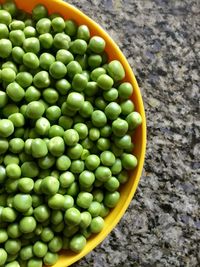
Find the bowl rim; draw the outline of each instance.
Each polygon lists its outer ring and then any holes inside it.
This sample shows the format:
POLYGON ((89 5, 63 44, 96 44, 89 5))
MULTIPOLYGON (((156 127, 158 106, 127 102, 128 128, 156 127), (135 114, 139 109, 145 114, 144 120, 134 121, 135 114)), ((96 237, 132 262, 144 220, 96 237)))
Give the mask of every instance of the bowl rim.
MULTIPOLYGON (((120 210, 116 215, 111 224, 105 226, 101 233, 94 236, 96 241, 92 242, 87 241, 87 244, 83 251, 78 254, 71 252, 64 256, 60 254, 59 261, 52 267, 66 267, 76 262, 85 256, 101 243, 115 227, 118 223, 126 211, 134 195, 141 177, 145 157, 147 137, 146 139, 146 119, 144 106, 140 90, 137 81, 133 72, 126 58, 118 46, 114 41, 110 35, 101 26, 88 16, 76 7, 64 1, 60 0, 14 0, 19 8, 29 12, 31 11, 33 6, 40 3, 45 5, 51 14, 54 11, 60 13, 63 17, 70 17, 64 14, 65 10, 68 9, 69 13, 76 14, 76 17, 80 16, 81 20, 85 21, 85 24, 88 25, 91 31, 91 35, 95 35, 93 31, 98 32, 98 34, 106 40, 106 47, 111 47, 115 50, 115 54, 118 54, 117 59, 121 62, 124 67, 127 74, 128 78, 127 80, 133 84, 134 90, 137 100, 138 111, 139 111, 142 117, 143 121, 142 125, 140 126, 141 138, 142 139, 139 159, 136 169, 131 176, 130 179, 134 179, 134 182, 130 192, 120 210), (56 7, 56 10, 53 9, 56 7), (68 257, 66 260, 66 256, 68 257)), ((0 0, 0 4, 6 1, 4 0, 0 0)))

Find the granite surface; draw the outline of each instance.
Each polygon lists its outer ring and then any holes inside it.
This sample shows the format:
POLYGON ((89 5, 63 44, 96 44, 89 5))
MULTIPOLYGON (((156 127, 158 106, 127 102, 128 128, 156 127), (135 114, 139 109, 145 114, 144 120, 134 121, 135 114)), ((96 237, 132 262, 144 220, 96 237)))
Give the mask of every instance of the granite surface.
POLYGON ((73 267, 163 267, 195 267, 200 266, 200 138, 199 86, 200 84, 199 73, 200 47, 200 0, 82 0, 68 0, 104 27, 118 44, 126 56, 135 73, 142 92, 146 110, 148 129, 148 145, 144 170, 138 190, 128 210, 118 225, 101 245, 79 262, 73 265, 73 267))

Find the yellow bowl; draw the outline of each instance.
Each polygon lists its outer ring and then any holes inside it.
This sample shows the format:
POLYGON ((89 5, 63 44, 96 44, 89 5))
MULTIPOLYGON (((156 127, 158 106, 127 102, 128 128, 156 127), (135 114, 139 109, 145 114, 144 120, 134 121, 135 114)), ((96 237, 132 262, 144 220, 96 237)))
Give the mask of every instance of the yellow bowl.
MULTIPOLYGON (((67 267, 79 260, 92 250, 105 239, 108 234, 109 234, 119 221, 125 212, 133 197, 139 182, 144 162, 146 143, 146 121, 143 103, 140 91, 135 77, 125 57, 122 53, 119 48, 107 33, 96 23, 91 19, 76 8, 60 0, 14 0, 19 8, 30 13, 34 7, 36 5, 40 3, 45 5, 50 13, 59 13, 66 19, 73 19, 79 24, 84 24, 89 27, 92 35, 98 35, 104 38, 106 42, 106 51, 109 57, 109 60, 118 59, 124 67, 126 72, 126 76, 125 80, 131 82, 134 88, 134 92, 132 99, 135 105, 135 109, 141 114, 143 121, 142 125, 135 132, 133 139, 135 143, 134 153, 137 157, 139 162, 137 168, 130 174, 130 178, 128 182, 120 188, 121 198, 118 204, 108 215, 105 220, 105 226, 102 232, 93 236, 89 239, 85 248, 81 253, 77 254, 67 251, 60 254, 59 261, 53 267, 67 267)), ((0 3, 5 2, 5 0, 0 0, 0 3)))

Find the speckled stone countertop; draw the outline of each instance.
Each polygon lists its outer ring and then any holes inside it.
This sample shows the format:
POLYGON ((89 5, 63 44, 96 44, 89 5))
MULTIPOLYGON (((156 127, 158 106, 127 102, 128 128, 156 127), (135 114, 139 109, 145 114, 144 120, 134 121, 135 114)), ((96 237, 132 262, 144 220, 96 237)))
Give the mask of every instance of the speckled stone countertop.
POLYGON ((123 51, 135 73, 141 89, 145 105, 148 128, 148 142, 146 158, 143 175, 137 192, 128 210, 118 225, 101 245, 79 262, 73 265, 73 267, 163 267, 200 267, 200 117, 199 88, 200 82, 199 73, 200 49, 200 0, 126 0, 69 0, 68 2, 78 7, 106 29, 123 51))

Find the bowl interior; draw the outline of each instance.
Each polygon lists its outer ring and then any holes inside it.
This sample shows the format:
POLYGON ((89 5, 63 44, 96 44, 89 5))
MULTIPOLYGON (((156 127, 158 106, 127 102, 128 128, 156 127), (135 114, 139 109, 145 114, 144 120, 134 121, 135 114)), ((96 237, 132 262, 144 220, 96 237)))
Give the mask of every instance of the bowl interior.
MULTIPOLYGON (((85 248, 81 253, 77 254, 68 251, 61 253, 59 260, 53 267, 64 267, 69 266, 83 257, 98 245, 110 232, 116 225, 125 212, 133 197, 139 182, 144 162, 146 143, 146 122, 144 108, 140 91, 134 75, 126 59, 116 44, 102 28, 91 19, 74 7, 60 0, 14 0, 19 8, 30 13, 35 5, 40 3, 45 5, 48 9, 49 13, 59 13, 66 19, 73 19, 79 24, 86 24, 90 29, 92 35, 98 35, 102 37, 106 40, 106 51, 109 57, 109 60, 118 59, 124 67, 126 72, 126 76, 125 80, 131 82, 134 88, 132 99, 135 105, 135 109, 140 113, 143 119, 143 124, 139 127, 137 129, 133 137, 135 145, 134 152, 138 159, 138 166, 134 171, 130 173, 130 178, 128 182, 120 188, 121 196, 120 202, 118 204, 105 219, 105 227, 101 233, 93 236, 89 239, 85 248)), ((5 2, 4 0, 0 0, 0 3, 5 2)))

